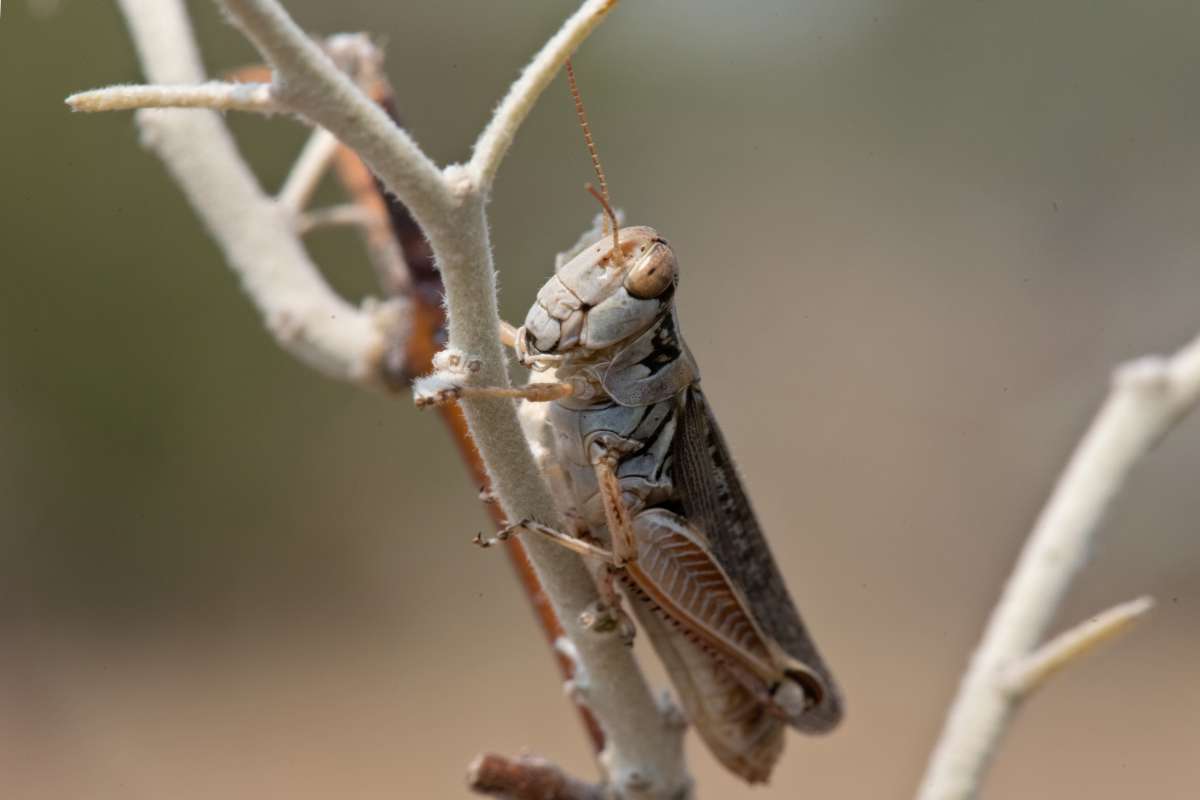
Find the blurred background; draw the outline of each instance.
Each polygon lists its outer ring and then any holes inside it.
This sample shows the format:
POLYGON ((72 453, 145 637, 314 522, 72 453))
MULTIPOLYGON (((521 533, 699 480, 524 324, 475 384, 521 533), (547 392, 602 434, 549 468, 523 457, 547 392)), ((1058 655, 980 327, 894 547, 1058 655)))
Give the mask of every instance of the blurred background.
MULTIPOLYGON (((575 61, 612 190, 631 222, 654 225, 672 241, 682 261, 681 320, 789 584, 848 696, 848 720, 827 739, 793 737, 770 786, 750 791, 722 773, 693 739, 688 751, 703 797, 901 798, 912 794, 966 660, 1038 509, 1122 359, 1176 349, 1200 330, 1200 101, 1200 6, 1193 2, 872 0, 765 0, 742 6, 712 1, 624 3, 575 61)), ((0 795, 16 798, 464 797, 463 768, 478 751, 533 751, 592 776, 591 756, 504 556, 468 545, 486 519, 436 415, 319 377, 278 350, 160 163, 139 147, 130 115, 70 116, 61 99, 76 90, 141 79, 122 21, 111 2, 9 0, 0 19, 0 554, 0 795)), ((988 798, 1191 796, 1200 780, 1200 421, 1194 414, 1137 469, 1059 619, 1060 628, 1143 592, 1160 605, 1133 633, 1056 678, 1020 713, 986 786, 988 798)), ((463 159, 490 110, 527 59, 575 6, 566 0, 502 3, 287 2, 310 31, 368 30, 387 43, 389 72, 414 135, 441 162, 463 159)), ((491 210, 506 318, 519 322, 554 258, 593 218, 589 161, 561 78, 534 111, 502 170, 491 210)), ((266 187, 278 187, 307 133, 291 119, 229 118, 266 187)), ((332 281, 353 299, 375 291, 358 239, 343 231, 313 237, 312 248, 332 281)), ((208 2, 189 3, 213 74, 257 59, 208 2)))

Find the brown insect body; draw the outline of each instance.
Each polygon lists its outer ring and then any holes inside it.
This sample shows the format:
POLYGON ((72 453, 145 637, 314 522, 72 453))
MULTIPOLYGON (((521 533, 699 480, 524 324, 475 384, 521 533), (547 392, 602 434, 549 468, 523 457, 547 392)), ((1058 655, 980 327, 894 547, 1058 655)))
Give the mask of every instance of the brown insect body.
POLYGON ((580 531, 611 547, 611 560, 632 598, 635 615, 668 669, 687 714, 711 750, 728 767, 751 782, 765 781, 782 748, 783 729, 788 725, 809 733, 829 730, 841 714, 839 694, 796 611, 747 500, 724 441, 700 389, 698 369, 681 336, 673 299, 679 269, 670 246, 649 227, 620 229, 620 257, 605 238, 561 266, 540 292, 516 338, 517 358, 535 370, 553 369, 572 394, 553 402, 547 413, 563 503, 572 506, 580 531))
MULTIPOLYGON (((650 227, 618 227, 569 63, 568 77, 602 191, 590 190, 605 209, 609 223, 600 239, 559 265, 538 294, 520 330, 502 329, 522 364, 540 373, 553 368, 556 382, 538 381, 521 388, 461 385, 453 373, 417 381, 419 405, 466 396, 517 397, 549 405, 532 433, 544 451, 543 467, 574 530, 561 531, 524 519, 501 532, 498 540, 520 532, 543 535, 586 556, 602 561, 627 589, 637 619, 668 670, 688 717, 717 759, 750 782, 765 781, 782 749, 785 726, 814 734, 834 728, 841 716, 840 694, 798 614, 747 499, 720 431, 700 389, 698 368, 681 335, 674 300, 679 267, 672 247, 650 227)), ((610 580, 600 585, 614 602, 610 580)))

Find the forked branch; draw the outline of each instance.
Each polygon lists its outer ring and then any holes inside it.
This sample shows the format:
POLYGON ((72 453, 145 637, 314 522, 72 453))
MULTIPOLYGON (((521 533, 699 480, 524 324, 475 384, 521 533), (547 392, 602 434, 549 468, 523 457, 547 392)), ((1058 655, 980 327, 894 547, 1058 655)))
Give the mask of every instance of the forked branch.
POLYGON ((618 0, 591 0, 583 5, 546 44, 513 85, 476 142, 470 165, 470 170, 476 183, 485 191, 490 187, 501 162, 511 145, 517 131, 542 93, 578 47, 616 5, 618 0))
MULTIPOLYGON (((349 304, 330 288, 296 236, 290 216, 264 192, 241 157, 232 138, 218 114, 195 111, 184 113, 141 111, 137 118, 144 142, 161 157, 222 250, 230 266, 261 313, 269 330, 284 349, 330 376, 362 383, 380 383, 380 366, 391 348, 404 345, 405 320, 402 307, 394 302, 359 309, 349 304)), ((204 85, 204 73, 186 14, 178 0, 119 0, 133 35, 146 76, 157 83, 184 86, 204 85)))
POLYGON ((958 800, 975 797, 987 767, 1022 695, 1011 686, 1013 665, 1025 664, 1042 639, 1071 582, 1082 567, 1105 514, 1135 465, 1197 402, 1200 392, 1200 342, 1199 338, 1170 358, 1145 357, 1117 369, 1108 398, 1077 448, 1027 542, 963 680, 919 792, 920 800, 958 800))

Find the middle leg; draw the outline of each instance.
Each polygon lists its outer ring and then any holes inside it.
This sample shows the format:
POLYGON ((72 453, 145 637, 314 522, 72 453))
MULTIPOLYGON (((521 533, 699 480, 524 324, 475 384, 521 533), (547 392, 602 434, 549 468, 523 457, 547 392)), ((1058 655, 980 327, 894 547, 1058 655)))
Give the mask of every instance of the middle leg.
POLYGON ((529 519, 522 520, 499 531, 495 537, 486 538, 480 533, 475 538, 473 542, 484 549, 504 541, 522 532, 534 533, 542 536, 581 555, 597 559, 607 564, 615 564, 615 558, 612 552, 580 538, 529 519))

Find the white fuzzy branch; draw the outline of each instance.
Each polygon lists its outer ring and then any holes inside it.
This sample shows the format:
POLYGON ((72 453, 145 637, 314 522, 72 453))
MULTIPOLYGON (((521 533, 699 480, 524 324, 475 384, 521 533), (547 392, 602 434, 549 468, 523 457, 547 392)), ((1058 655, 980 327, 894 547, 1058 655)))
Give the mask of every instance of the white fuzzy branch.
MULTIPOLYGON (((150 111, 140 111, 137 118, 145 143, 160 156, 223 251, 227 261, 266 320, 267 327, 285 349, 328 375, 357 382, 371 380, 381 355, 401 325, 392 305, 371 311, 355 308, 332 291, 308 256, 293 229, 293 220, 259 187, 218 114, 210 111, 150 111)), ((119 0, 138 49, 144 72, 152 82, 167 84, 201 84, 204 75, 185 10, 179 0, 119 0)))
POLYGON ((1037 689, 1056 673, 1089 653, 1098 646, 1124 633, 1153 608, 1154 602, 1152 598, 1144 596, 1111 608, 1060 634, 1023 659, 1011 665, 1002 678, 1005 688, 1018 699, 1023 699, 1037 689))
POLYGON ((496 110, 491 120, 476 142, 469 167, 474 180, 482 187, 489 187, 519 128, 542 93, 562 68, 563 64, 616 4, 616 0, 592 0, 586 2, 545 46, 525 69, 496 110))
POLYGON ((1006 684, 1007 671, 1030 656, 1046 631, 1071 582, 1084 563, 1102 519, 1136 462, 1195 404, 1200 393, 1200 342, 1199 338, 1171 358, 1146 357, 1117 369, 1108 399, 1078 447, 1029 538, 966 673, 919 792, 920 800, 958 800, 975 797, 983 774, 1014 711, 1019 697, 1006 684))
MULTIPOLYGON (((361 91, 291 19, 276 0, 218 0, 275 70, 271 95, 281 105, 326 129, 353 149, 410 210, 432 245, 444 281, 449 320, 449 346, 478 360, 477 382, 493 386, 509 386, 500 342, 494 267, 484 209, 491 179, 523 119, 562 62, 612 8, 616 0, 587 0, 535 59, 501 105, 496 120, 482 136, 471 167, 452 166, 440 171, 413 140, 361 91)), ((619 635, 587 631, 580 618, 598 599, 591 575, 579 558, 554 544, 536 539, 525 542, 528 554, 577 654, 581 675, 604 676, 577 687, 603 726, 607 744, 601 758, 609 787, 618 798, 676 799, 688 796, 692 782, 684 767, 680 726, 659 711, 649 687, 619 635)), ((287 214, 254 186, 215 114, 200 112, 203 124, 160 112, 141 112, 161 130, 152 134, 157 146, 261 304, 279 287, 255 281, 266 262, 268 275, 289 272, 297 278, 303 253, 287 225, 287 214), (205 169, 238 172, 215 188, 205 169), (213 188, 230 189, 222 203, 214 203, 213 188), (209 141, 217 143, 216 155, 208 155, 209 141)), ((462 406, 496 494, 509 519, 531 518, 551 525, 561 524, 553 499, 538 472, 511 400, 465 399, 462 406)), ((139 43, 150 79, 162 83, 198 83, 203 80, 179 0, 120 0, 139 43), (181 53, 191 68, 160 69, 181 53), (189 40, 180 50, 178 36, 189 40)), ((362 354, 374 352, 359 341, 362 354)))
POLYGON ((155 85, 120 85, 77 93, 67 98, 66 103, 72 110, 80 112, 102 112, 156 108, 203 108, 224 111, 247 111, 263 113, 276 113, 283 110, 271 95, 270 84, 246 83, 231 83, 211 81, 193 86, 155 85))
POLYGON ((361 91, 352 79, 336 67, 328 54, 294 22, 278 2, 271 0, 221 0, 221 4, 274 69, 274 95, 286 106, 333 133, 346 144, 354 149, 410 210, 427 234, 431 235, 431 222, 444 222, 447 209, 454 203, 439 169, 403 129, 399 128, 377 104, 361 91))

